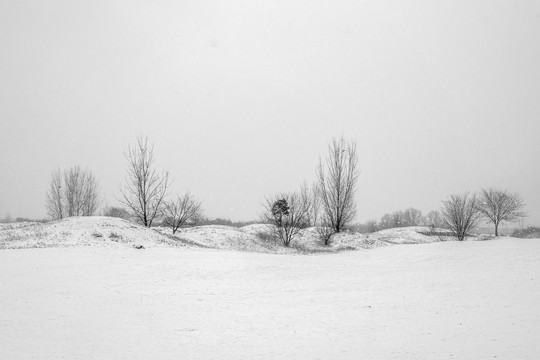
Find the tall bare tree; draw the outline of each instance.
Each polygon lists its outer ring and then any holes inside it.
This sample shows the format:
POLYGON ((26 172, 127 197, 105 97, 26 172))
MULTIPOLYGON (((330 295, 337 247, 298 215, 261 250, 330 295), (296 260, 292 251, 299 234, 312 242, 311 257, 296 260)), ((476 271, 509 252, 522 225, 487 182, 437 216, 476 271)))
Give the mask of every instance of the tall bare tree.
POLYGON ((156 217, 160 214, 165 196, 170 183, 169 173, 166 170, 159 173, 155 170, 154 147, 148 143, 148 138, 139 136, 134 145, 129 145, 125 153, 128 164, 126 183, 123 189, 121 189, 121 197, 120 202, 131 210, 134 216, 146 227, 150 227, 156 217))
POLYGON ((174 235, 178 229, 189 222, 195 223, 202 216, 201 209, 202 204, 187 192, 184 196, 179 196, 173 201, 164 202, 162 213, 163 217, 163 224, 171 228, 174 235))
POLYGON ((335 233, 342 231, 347 224, 354 219, 356 212, 356 205, 354 200, 355 190, 359 174, 357 153, 356 152, 356 143, 353 141, 347 141, 343 138, 338 139, 334 138, 332 142, 328 147, 328 154, 325 162, 320 158, 317 170, 317 174, 319 194, 324 222, 331 226, 335 233))
POLYGON ((495 225, 495 236, 498 236, 498 227, 503 222, 515 222, 526 216, 525 212, 522 211, 525 204, 518 193, 511 193, 506 190, 501 190, 491 188, 487 189, 481 189, 478 209, 484 218, 495 225))
POLYGON ((441 211, 444 223, 447 227, 459 241, 463 241, 470 231, 479 224, 481 220, 481 216, 478 210, 476 195, 461 194, 459 195, 451 195, 448 200, 443 201, 443 205, 441 211))
POLYGON ((290 193, 281 193, 266 199, 265 207, 263 215, 263 221, 268 224, 272 235, 281 242, 284 246, 288 247, 301 230, 309 225, 309 219, 311 208, 311 204, 300 192, 292 192, 290 193))
POLYGON ((49 189, 47 193, 46 205, 48 216, 53 220, 63 219, 65 215, 63 195, 63 187, 62 174, 60 169, 56 169, 51 175, 51 179, 49 189))

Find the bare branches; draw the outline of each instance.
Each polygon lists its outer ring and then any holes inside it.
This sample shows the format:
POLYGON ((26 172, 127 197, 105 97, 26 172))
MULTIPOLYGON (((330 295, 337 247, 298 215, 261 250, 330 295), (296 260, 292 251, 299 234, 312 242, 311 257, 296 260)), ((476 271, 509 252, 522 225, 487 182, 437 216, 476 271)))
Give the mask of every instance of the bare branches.
POLYGON ((463 241, 470 231, 479 224, 481 217, 478 211, 476 195, 469 196, 468 194, 463 194, 459 195, 451 195, 448 200, 443 201, 443 206, 441 212, 445 224, 459 241, 463 241))
POLYGON ((47 200, 46 204, 49 216, 53 219, 60 219, 65 217, 78 216, 91 216, 95 214, 101 202, 101 198, 99 192, 99 186, 95 177, 88 169, 83 170, 80 166, 74 166, 61 172, 59 169, 52 173, 50 187, 47 196, 47 200))
POLYGON ((265 210, 263 214, 263 221, 269 224, 270 231, 275 238, 279 239, 284 246, 288 247, 293 239, 297 236, 301 229, 309 226, 309 219, 311 208, 311 204, 308 198, 301 193, 295 192, 290 193, 281 193, 273 196, 267 199, 265 205, 265 210))
POLYGON ((413 208, 408 208, 403 212, 404 222, 405 226, 417 226, 422 224, 423 218, 422 213, 420 210, 413 208))
POLYGON ((427 214, 426 219, 426 225, 430 226, 433 232, 436 228, 440 228, 444 227, 444 221, 442 216, 440 212, 435 210, 432 210, 427 214))
POLYGON ((366 222, 367 230, 370 233, 377 232, 378 230, 378 225, 376 220, 372 219, 373 220, 369 220, 366 222))
POLYGON ((120 218, 123 219, 128 220, 131 216, 129 212, 125 209, 120 207, 108 207, 104 209, 103 216, 120 218))
POLYGON ((495 236, 498 236, 498 228, 500 223, 505 221, 510 222, 518 221, 521 218, 527 216, 522 210, 525 204, 518 193, 510 193, 506 190, 499 190, 491 188, 488 189, 481 189, 480 197, 478 205, 478 210, 486 220, 494 224, 495 228, 495 236))
POLYGON ((125 188, 120 190, 122 196, 120 201, 133 212, 134 216, 145 226, 150 227, 162 208, 163 201, 170 183, 169 173, 166 171, 159 173, 154 169, 154 159, 153 146, 148 144, 148 138, 139 136, 135 145, 129 145, 125 153, 125 156, 128 162, 128 167, 125 188))
POLYGON ((62 177, 60 169, 58 169, 53 172, 51 176, 51 180, 49 190, 47 194, 46 206, 49 217, 54 220, 62 219, 65 216, 63 202, 63 188, 62 177))
POLYGON ((100 189, 94 176, 90 171, 81 169, 81 166, 74 166, 64 172, 64 194, 67 216, 91 216, 96 212, 101 201, 98 191, 100 189))
POLYGON ((333 143, 328 146, 328 156, 324 164, 320 158, 317 172, 319 196, 321 201, 322 215, 327 223, 337 232, 342 231, 346 224, 353 220, 356 214, 356 205, 354 201, 355 188, 359 174, 356 147, 355 141, 347 141, 343 138, 333 139, 333 143))
POLYGON ((178 229, 189 222, 196 222, 201 216, 201 203, 188 193, 182 196, 177 196, 176 201, 166 202, 165 201, 162 212, 164 224, 172 229, 174 235, 178 229))

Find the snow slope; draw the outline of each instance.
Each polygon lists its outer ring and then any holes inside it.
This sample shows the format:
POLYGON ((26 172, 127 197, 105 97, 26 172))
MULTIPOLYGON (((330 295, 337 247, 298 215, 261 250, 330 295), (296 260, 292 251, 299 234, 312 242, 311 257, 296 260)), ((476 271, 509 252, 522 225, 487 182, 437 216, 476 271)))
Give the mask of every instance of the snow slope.
POLYGON ((212 225, 184 228, 173 235, 170 228, 155 228, 149 229, 122 219, 106 217, 74 217, 47 223, 30 223, 8 224, 0 229, 0 248, 70 247, 77 246, 110 247, 131 247, 135 246, 154 247, 182 247, 211 248, 227 250, 276 253, 280 254, 325 252, 329 253, 350 250, 370 249, 397 244, 410 244, 429 243, 441 240, 436 236, 426 236, 420 233, 430 230, 425 227, 413 227, 389 229, 366 235, 357 233, 344 232, 333 235, 329 247, 323 244, 315 228, 302 229, 289 248, 285 248, 268 236, 269 230, 268 225, 260 224, 249 225, 241 228, 226 226, 212 225))
POLYGON ((129 247, 141 245, 147 247, 182 246, 176 241, 171 240, 157 232, 118 218, 102 217, 96 216, 94 217, 74 217, 47 223, 25 223, 0 230, 0 249, 8 248, 64 247, 81 246, 108 247, 129 247))
POLYGON ((398 359, 538 359, 540 352, 540 240, 504 238, 485 242, 444 242, 405 246, 391 246, 365 251, 343 252, 330 255, 297 256, 196 249, 154 247, 142 251, 129 248, 75 247, 0 251, 0 352, 3 359, 398 359))

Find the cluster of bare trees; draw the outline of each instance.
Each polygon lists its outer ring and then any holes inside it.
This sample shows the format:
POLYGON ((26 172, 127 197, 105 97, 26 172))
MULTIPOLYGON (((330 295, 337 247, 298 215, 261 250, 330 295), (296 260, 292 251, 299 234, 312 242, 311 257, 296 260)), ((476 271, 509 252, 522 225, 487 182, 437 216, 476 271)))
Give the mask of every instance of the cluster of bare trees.
POLYGON ((105 207, 104 211, 103 212, 103 216, 119 218, 123 219, 128 220, 131 218, 131 214, 125 209, 121 207, 116 207, 112 206, 114 207, 105 207))
POLYGON ((294 238, 303 229, 310 226, 313 219, 311 218, 313 209, 313 199, 312 194, 305 186, 298 192, 280 193, 266 199, 265 205, 265 210, 263 214, 263 221, 268 224, 270 231, 274 238, 279 240, 285 246, 289 246, 294 238))
POLYGON ((391 213, 384 214, 379 221, 373 220, 369 221, 361 227, 371 232, 390 228, 414 226, 429 226, 433 228, 439 228, 443 226, 442 218, 440 212, 435 210, 431 211, 426 215, 424 216, 420 210, 413 208, 409 208, 403 211, 395 211, 391 213))
POLYGON ((316 226, 319 235, 325 246, 329 244, 333 234, 343 231, 356 215, 355 191, 359 174, 358 161, 355 142, 340 138, 334 140, 329 144, 327 156, 324 160, 320 159, 316 171, 317 179, 315 184, 310 187, 304 184, 299 192, 277 194, 267 199, 264 205, 263 221, 270 224, 274 237, 280 240, 283 245, 288 246, 301 229, 310 226, 316 226))
POLYGON ((370 220, 363 224, 358 224, 353 227, 357 230, 363 232, 372 232, 390 228, 414 226, 429 226, 435 232, 441 228, 449 230, 452 235, 460 241, 470 234, 472 230, 482 223, 490 223, 494 225, 495 236, 499 236, 498 227, 503 222, 516 222, 526 215, 523 211, 524 203, 519 194, 503 190, 489 188, 483 189, 477 194, 451 194, 448 199, 443 201, 441 211, 430 211, 425 217, 419 209, 410 208, 404 211, 397 211, 383 215, 378 223, 376 220, 370 220))
POLYGON ((443 220, 446 226, 458 240, 463 241, 471 231, 483 221, 494 224, 495 236, 498 236, 498 227, 503 222, 513 222, 518 220, 527 215, 523 211, 524 203, 519 194, 497 189, 490 188, 488 189, 481 189, 479 195, 461 194, 455 194, 450 196, 447 200, 443 201, 442 214, 443 220))
MULTIPOLYGON (((167 171, 158 172, 155 168, 154 149, 153 145, 149 144, 147 137, 139 136, 134 144, 128 146, 124 154, 128 163, 125 186, 120 190, 121 196, 119 200, 126 208, 114 207, 107 207, 102 211, 105 216, 117 217, 127 219, 133 218, 146 227, 150 227, 156 219, 163 219, 163 224, 170 227, 174 233, 183 225, 194 222, 201 217, 201 203, 190 194, 180 195, 170 202, 166 200, 167 192, 171 183, 170 175, 167 171)), ((53 172, 47 194, 46 205, 49 217, 54 220, 74 216, 90 216, 96 214, 102 200, 99 191, 99 186, 94 176, 89 170, 75 166, 63 171, 59 169, 53 172)))
POLYGON ((49 217, 54 220, 75 216, 90 216, 96 213, 101 202, 101 197, 99 191, 99 185, 93 174, 87 169, 83 169, 79 166, 75 166, 64 170, 58 169, 52 173, 51 180, 46 200, 46 206, 49 217))
POLYGON ((141 224, 150 228, 157 218, 163 219, 162 224, 171 228, 173 233, 185 224, 194 222, 201 217, 201 203, 189 194, 177 195, 175 199, 170 201, 166 200, 168 190, 171 184, 171 179, 167 170, 159 172, 155 169, 154 148, 148 141, 147 137, 138 136, 135 145, 129 145, 125 153, 128 167, 125 185, 121 190, 121 197, 120 201, 141 224))

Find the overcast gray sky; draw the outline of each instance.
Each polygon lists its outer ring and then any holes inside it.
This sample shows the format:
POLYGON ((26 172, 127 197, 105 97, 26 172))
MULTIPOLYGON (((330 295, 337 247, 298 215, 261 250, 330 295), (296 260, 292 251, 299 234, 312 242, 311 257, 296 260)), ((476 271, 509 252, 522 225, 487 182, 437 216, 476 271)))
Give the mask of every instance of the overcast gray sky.
POLYGON ((257 218, 265 194, 297 189, 302 181, 314 181, 317 160, 333 137, 343 135, 357 140, 362 172, 357 193, 358 221, 381 217, 384 213, 415 206, 424 212, 438 208, 447 195, 492 186, 519 192, 527 202, 528 224, 540 224, 540 1, 297 1, 156 1, 138 0, 48 1, 0 0, 0 215, 45 217, 45 195, 52 170, 77 164, 90 169, 97 176, 108 204, 113 206, 125 173, 124 148, 140 134, 147 134, 154 145, 159 167, 168 168, 175 180, 173 192, 190 191, 202 200, 208 216, 247 220, 257 218))

